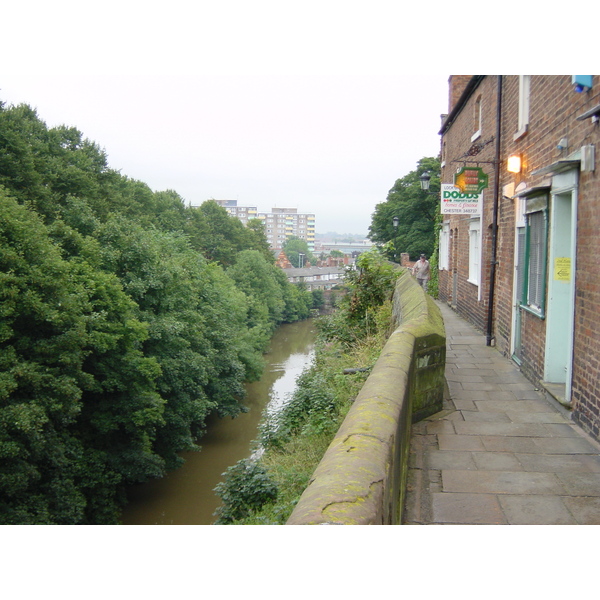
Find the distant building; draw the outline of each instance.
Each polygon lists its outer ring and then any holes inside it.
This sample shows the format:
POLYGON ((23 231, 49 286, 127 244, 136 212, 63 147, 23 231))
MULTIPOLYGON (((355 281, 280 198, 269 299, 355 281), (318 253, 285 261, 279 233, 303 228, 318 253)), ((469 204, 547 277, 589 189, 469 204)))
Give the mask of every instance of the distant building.
POLYGON ((238 206, 238 200, 213 200, 219 205, 226 209, 229 214, 239 219, 242 223, 247 224, 250 219, 257 218, 259 208, 250 206, 238 206))
POLYGON ((250 219, 257 218, 261 220, 265 227, 265 234, 272 249, 276 251, 282 248, 287 239, 295 237, 306 241, 311 253, 315 248, 315 214, 309 213, 298 213, 297 208, 274 208, 269 212, 259 212, 256 206, 238 206, 238 200, 215 200, 216 203, 225 208, 230 215, 239 219, 242 223, 247 224, 250 219))
POLYGON ((364 252, 371 250, 375 245, 369 240, 361 240, 363 241, 347 242, 342 242, 338 241, 332 242, 317 242, 315 245, 314 251, 318 253, 322 252, 327 253, 331 252, 333 250, 337 250, 343 253, 343 254, 355 257, 364 252))
POLYGON ((297 268, 287 268, 283 269, 287 276, 289 282, 294 283, 305 283, 308 290, 312 291, 316 289, 329 290, 335 286, 343 283, 345 271, 344 266, 338 266, 336 267, 319 267, 297 268))

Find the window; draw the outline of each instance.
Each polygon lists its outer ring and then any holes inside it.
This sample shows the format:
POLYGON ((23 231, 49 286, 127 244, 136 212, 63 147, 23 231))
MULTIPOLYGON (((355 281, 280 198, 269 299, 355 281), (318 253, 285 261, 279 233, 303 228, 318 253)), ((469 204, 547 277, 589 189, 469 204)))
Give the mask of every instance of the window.
POLYGON ((521 75, 519 78, 519 95, 518 116, 517 131, 513 137, 513 141, 524 135, 528 131, 529 119, 530 95, 530 89, 531 75, 521 75))
POLYGON ((475 102, 474 111, 474 129, 475 133, 471 136, 471 141, 475 140, 481 136, 482 124, 482 97, 478 96, 475 102))
POLYGON ((480 228, 481 230, 480 218, 470 220, 469 229, 469 272, 468 281, 476 285, 479 285, 480 273, 480 228))
POLYGON ((544 310, 546 267, 547 227, 546 210, 531 213, 527 215, 526 241, 526 265, 525 292, 523 296, 526 302, 526 306, 538 313, 543 314, 544 310))
POLYGON ((442 228, 440 232, 439 247, 439 270, 449 270, 449 255, 450 233, 450 228, 449 223, 443 223, 442 228))

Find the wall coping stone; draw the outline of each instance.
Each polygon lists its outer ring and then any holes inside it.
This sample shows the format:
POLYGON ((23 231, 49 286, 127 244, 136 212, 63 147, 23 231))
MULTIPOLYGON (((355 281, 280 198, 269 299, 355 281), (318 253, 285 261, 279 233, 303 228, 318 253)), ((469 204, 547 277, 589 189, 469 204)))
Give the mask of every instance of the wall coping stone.
POLYGON ((445 360, 445 330, 441 313, 432 298, 426 294, 406 269, 400 269, 393 299, 393 322, 396 326, 335 437, 331 443, 286 524, 400 524, 405 494, 411 426, 416 413, 420 419, 442 409, 445 360))

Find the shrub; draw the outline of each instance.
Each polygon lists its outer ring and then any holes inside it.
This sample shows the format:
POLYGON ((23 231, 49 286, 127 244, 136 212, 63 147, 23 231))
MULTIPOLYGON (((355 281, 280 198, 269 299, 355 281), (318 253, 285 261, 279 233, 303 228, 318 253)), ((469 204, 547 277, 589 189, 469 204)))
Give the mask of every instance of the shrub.
POLYGON ((248 517, 265 505, 274 502, 277 498, 278 492, 277 487, 268 474, 265 468, 258 462, 252 459, 242 459, 224 472, 225 480, 216 486, 214 490, 224 503, 215 513, 218 517, 216 524, 230 524, 240 519, 248 517))

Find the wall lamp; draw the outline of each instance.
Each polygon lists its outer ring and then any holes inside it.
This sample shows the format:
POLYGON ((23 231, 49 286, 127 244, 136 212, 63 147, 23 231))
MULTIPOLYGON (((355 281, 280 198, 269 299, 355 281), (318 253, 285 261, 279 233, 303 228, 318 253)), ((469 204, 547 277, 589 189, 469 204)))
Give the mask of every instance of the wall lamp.
POLYGON ((521 155, 510 155, 507 160, 507 168, 508 172, 515 173, 520 173, 521 169, 521 155))

